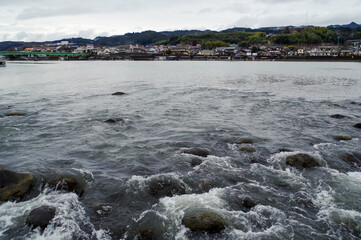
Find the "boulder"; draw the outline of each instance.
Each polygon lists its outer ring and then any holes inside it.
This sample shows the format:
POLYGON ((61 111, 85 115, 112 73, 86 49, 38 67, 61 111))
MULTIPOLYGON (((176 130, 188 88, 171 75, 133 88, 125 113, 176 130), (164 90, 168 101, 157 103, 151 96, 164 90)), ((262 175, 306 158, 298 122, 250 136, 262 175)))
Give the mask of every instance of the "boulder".
POLYGON ((244 138, 237 140, 237 142, 235 143, 240 144, 253 144, 254 142, 252 139, 244 138))
POLYGON ((25 116, 26 114, 18 112, 9 112, 11 113, 7 113, 6 116, 25 116))
POLYGON ((74 192, 80 196, 81 197, 84 193, 85 184, 74 176, 65 174, 58 174, 58 175, 51 179, 48 183, 49 187, 54 188, 52 189, 69 192, 74 192))
POLYGON ((40 227, 41 229, 45 229, 49 224, 54 217, 55 217, 56 209, 55 207, 48 206, 44 205, 31 211, 26 221, 26 223, 34 228, 40 227))
POLYGON ((347 117, 348 116, 346 116, 339 114, 335 114, 330 116, 332 118, 339 119, 343 119, 347 117))
POLYGON ((301 168, 311 168, 320 166, 320 163, 313 157, 307 154, 300 153, 298 154, 291 155, 287 157, 286 158, 286 164, 294 167, 301 168))
POLYGON ((195 210, 187 211, 184 216, 182 220, 182 224, 193 231, 198 231, 212 233, 217 233, 223 230, 227 225, 226 221, 219 215, 218 214, 206 209, 197 209, 195 210))
POLYGON ((334 136, 333 138, 338 141, 348 141, 352 140, 352 137, 351 136, 341 135, 339 136, 334 136))
POLYGON ((161 240, 166 239, 163 234, 165 234, 167 229, 166 229, 164 221, 159 215, 152 211, 150 211, 145 214, 136 224, 134 228, 134 233, 137 237, 134 239, 143 240, 161 240))
POLYGON ((355 128, 361 129, 361 123, 358 123, 353 126, 355 128))
POLYGON ((12 171, 6 170, 0 170, 0 201, 7 201, 12 197, 21 197, 27 193, 31 187, 35 182, 35 178, 33 174, 29 173, 17 173, 12 171))
POLYGON ((123 92, 116 92, 111 95, 113 96, 121 96, 127 94, 123 92))
POLYGON ((199 165, 202 164, 203 160, 202 162, 202 159, 195 157, 191 159, 191 166, 193 166, 194 167, 199 165))
POLYGON ((103 122, 113 124, 125 121, 121 118, 111 118, 106 120, 103 122))
POLYGON ((148 185, 148 190, 150 194, 156 197, 161 197, 178 195, 185 194, 186 192, 186 186, 181 182, 177 180, 170 177, 165 176, 167 177, 161 176, 163 177, 153 178, 151 179, 148 185))
POLYGON ((197 156, 203 157, 207 157, 209 154, 210 153, 206 150, 198 148, 189 148, 191 149, 187 149, 183 150, 183 154, 184 153, 197 156))
POLYGON ((238 148, 239 151, 247 152, 252 153, 256 151, 257 150, 253 147, 249 145, 239 145, 238 148))

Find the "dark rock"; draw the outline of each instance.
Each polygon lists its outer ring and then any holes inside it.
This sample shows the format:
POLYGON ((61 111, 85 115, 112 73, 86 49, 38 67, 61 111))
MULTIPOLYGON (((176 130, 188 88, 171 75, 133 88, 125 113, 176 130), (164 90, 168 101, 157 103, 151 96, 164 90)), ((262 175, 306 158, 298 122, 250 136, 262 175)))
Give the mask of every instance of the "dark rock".
POLYGON ((6 116, 25 116, 26 114, 18 112, 9 112, 11 113, 7 113, 6 116))
POLYGON ((7 201, 12 197, 21 197, 27 193, 31 187, 35 182, 35 179, 33 174, 29 173, 17 173, 12 171, 6 170, 0 170, 0 201, 7 201))
POLYGON ((191 166, 194 166, 192 167, 197 166, 201 164, 202 164, 203 160, 202 162, 202 159, 195 157, 191 159, 191 166))
POLYGON ((291 155, 286 158, 286 164, 294 167, 301 168, 311 168, 320 166, 320 163, 313 157, 307 154, 299 153, 300 154, 291 155))
POLYGON ((165 240, 164 236, 167 230, 165 226, 164 221, 159 215, 152 211, 148 212, 137 222, 135 228, 134 226, 134 231, 136 236, 137 237, 133 239, 146 240, 165 240))
POLYGON ((346 116, 339 114, 335 114, 330 116, 332 118, 339 119, 343 119, 347 117, 348 116, 346 116))
POLYGON ((197 148, 190 148, 192 149, 187 149, 183 150, 183 154, 184 153, 197 156, 203 157, 207 157, 209 154, 210 153, 206 150, 197 148))
POLYGON ((359 165, 357 166, 361 165, 361 158, 358 158, 358 157, 348 153, 343 153, 339 155, 340 159, 353 165, 354 164, 359 165))
POLYGON ((292 152, 294 151, 286 148, 281 148, 280 147, 279 152, 292 152))
POLYGON ((69 192, 74 192, 80 196, 81 197, 84 193, 85 184, 74 176, 70 175, 66 175, 60 174, 51 179, 48 183, 49 187, 54 188, 52 189, 69 192))
POLYGON ((195 210, 187 211, 184 216, 182 220, 182 224, 187 227, 191 229, 193 231, 199 231, 211 233, 217 233, 223 230, 227 225, 225 220, 219 215, 206 209, 197 209, 195 210))
POLYGON ((361 123, 358 123, 353 126, 355 128, 361 129, 361 123))
POLYGON ((121 96, 127 94, 123 92, 116 92, 111 95, 116 96, 121 96))
POLYGON ((336 140, 341 141, 348 141, 352 140, 352 137, 351 136, 341 135, 340 136, 336 136, 332 137, 336 140))
POLYGON ((251 197, 247 196, 241 199, 241 206, 243 206, 243 208, 247 211, 248 211, 257 205, 256 203, 251 197))
POLYGON ((248 145, 239 145, 238 148, 239 151, 247 152, 252 153, 256 151, 257 150, 253 147, 248 145))
POLYGON ((125 121, 121 118, 111 118, 106 120, 103 122, 113 124, 125 121))
POLYGON ((252 144, 255 142, 251 139, 244 138, 242 139, 237 140, 237 142, 235 143, 240 144, 252 144))
POLYGON ((328 104, 328 106, 333 107, 340 107, 340 105, 338 104, 328 104))
POLYGON ((56 208, 49 206, 42 206, 40 207, 35 209, 31 211, 27 219, 26 223, 34 228, 40 227, 41 229, 45 229, 49 224, 54 217, 56 212, 56 208))
POLYGON ((148 190, 150 194, 156 197, 161 197, 179 195, 184 194, 186 193, 186 189, 185 185, 177 180, 167 176, 162 176, 160 177, 151 179, 148 186, 148 190))
POLYGON ((356 102, 352 101, 354 102, 350 102, 352 103, 350 104, 357 105, 361 106, 361 103, 356 102))

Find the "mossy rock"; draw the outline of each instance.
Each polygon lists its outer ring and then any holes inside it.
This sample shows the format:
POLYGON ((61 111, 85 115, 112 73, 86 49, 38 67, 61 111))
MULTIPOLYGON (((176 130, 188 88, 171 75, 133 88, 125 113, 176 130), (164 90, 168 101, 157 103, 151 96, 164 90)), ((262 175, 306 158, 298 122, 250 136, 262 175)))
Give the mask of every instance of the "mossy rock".
POLYGON ((12 117, 13 116, 26 116, 26 114, 18 112, 9 112, 11 113, 7 113, 6 116, 12 117))
POLYGON ((338 136, 334 136, 333 138, 338 141, 348 141, 352 140, 352 137, 350 136, 344 135, 340 135, 338 136))
POLYGON ((227 225, 226 221, 219 215, 218 214, 206 209, 194 209, 192 210, 188 210, 185 214, 182 220, 182 224, 193 231, 196 231, 212 233, 218 233, 225 229, 227 225))
POLYGON ((49 187, 54 188, 52 189, 69 192, 74 192, 80 196, 81 197, 84 193, 85 187, 85 183, 76 177, 72 175, 64 174, 58 174, 58 175, 51 179, 48 183, 49 187))
POLYGON ((320 163, 313 157, 307 154, 300 153, 298 154, 291 155, 286 158, 286 164, 297 168, 311 168, 320 166, 320 163))
POLYGON ((239 151, 251 153, 256 152, 256 150, 253 146, 247 145, 242 145, 244 144, 240 145, 237 147, 239 151))

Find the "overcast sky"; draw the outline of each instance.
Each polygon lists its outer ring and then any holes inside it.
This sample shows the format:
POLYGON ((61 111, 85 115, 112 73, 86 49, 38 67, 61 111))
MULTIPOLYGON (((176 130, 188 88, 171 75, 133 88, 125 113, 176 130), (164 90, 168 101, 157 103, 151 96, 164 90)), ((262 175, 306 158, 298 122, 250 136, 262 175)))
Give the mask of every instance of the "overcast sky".
POLYGON ((250 27, 254 28, 270 26, 301 25, 305 24, 324 26, 332 24, 345 24, 353 21, 361 23, 361 0, 218 0, 78 0, 0 0, 0 41, 33 41, 56 40, 68 37, 78 37, 93 38, 100 36, 120 35, 129 32, 137 32, 147 30, 154 30, 158 31, 165 30, 203 29, 219 30, 234 27, 250 27))

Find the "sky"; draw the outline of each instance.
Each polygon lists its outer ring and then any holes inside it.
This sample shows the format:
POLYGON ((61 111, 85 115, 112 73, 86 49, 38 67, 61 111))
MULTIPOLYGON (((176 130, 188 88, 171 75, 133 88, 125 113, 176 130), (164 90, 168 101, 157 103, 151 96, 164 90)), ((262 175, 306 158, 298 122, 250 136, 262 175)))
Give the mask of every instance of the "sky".
POLYGON ((295 25, 293 26, 310 25, 324 26, 336 24, 347 24, 353 21, 361 24, 361 0, 217 0, 0 0, 0 41, 43 41, 74 37, 94 38, 98 36, 106 36, 119 35, 129 32, 139 32, 147 30, 163 31, 168 30, 181 30, 200 29, 221 30, 236 27, 246 27, 257 28, 262 27, 295 25))

